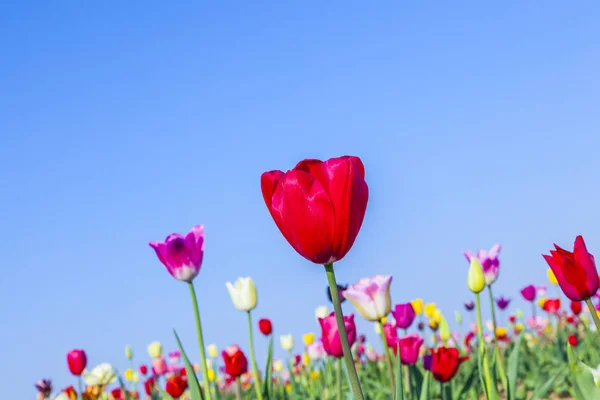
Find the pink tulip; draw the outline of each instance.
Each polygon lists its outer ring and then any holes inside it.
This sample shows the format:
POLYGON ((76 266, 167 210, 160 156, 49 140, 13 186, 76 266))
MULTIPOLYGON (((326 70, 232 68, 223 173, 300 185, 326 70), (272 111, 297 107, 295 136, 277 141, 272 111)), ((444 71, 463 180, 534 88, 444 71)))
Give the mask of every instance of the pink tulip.
POLYGON ((388 323, 387 323, 383 325, 386 341, 389 347, 393 348, 396 347, 396 343, 398 338, 397 331, 397 329, 395 325, 388 323))
MULTIPOLYGON (((322 342, 325 352, 331 356, 338 358, 342 357, 343 353, 340 336, 338 331, 335 314, 333 311, 327 318, 319 318, 319 322, 321 326, 322 334, 322 342)), ((354 320, 354 314, 350 314, 349 316, 344 316, 345 327, 347 332, 349 345, 352 346, 356 340, 356 326, 354 320)))
POLYGON ((168 372, 168 368, 164 358, 162 356, 152 360, 152 364, 154 373, 157 375, 163 375, 168 372))
POLYGON ((385 317, 390 313, 391 305, 390 287, 393 276, 378 275, 371 278, 362 278, 356 283, 348 287, 343 293, 344 297, 352 303, 360 315, 365 319, 369 321, 378 321, 385 317))
POLYGON ((320 360, 325 358, 326 354, 323 343, 320 341, 315 341, 315 342, 307 346, 306 350, 308 355, 311 360, 320 360))
POLYGON ((402 363, 408 365, 412 365, 416 363, 419 356, 419 352, 420 348, 425 340, 415 333, 416 334, 411 334, 401 338, 397 339, 397 344, 393 351, 397 354, 399 347, 400 353, 400 358, 402 363))
POLYGON ((408 329, 412 324, 416 316, 414 309, 411 303, 406 303, 404 304, 397 304, 391 313, 394 317, 397 327, 403 329, 408 329))
POLYGON ((157 242, 155 241, 148 243, 156 252, 159 259, 166 267, 169 273, 176 279, 181 281, 190 282, 198 275, 202 263, 204 248, 204 227, 200 224, 191 229, 185 237, 176 233, 169 235, 164 242, 157 242))
POLYGON ((180 360, 181 354, 179 350, 175 350, 177 351, 171 351, 168 355, 170 364, 178 364, 180 360))
POLYGON ((378 357, 378 355, 376 351, 373 348, 367 347, 365 354, 368 360, 373 362, 377 361, 378 357))
POLYGON ((521 294, 526 301, 532 302, 535 300, 537 293, 536 287, 533 285, 529 285, 521 290, 521 294))

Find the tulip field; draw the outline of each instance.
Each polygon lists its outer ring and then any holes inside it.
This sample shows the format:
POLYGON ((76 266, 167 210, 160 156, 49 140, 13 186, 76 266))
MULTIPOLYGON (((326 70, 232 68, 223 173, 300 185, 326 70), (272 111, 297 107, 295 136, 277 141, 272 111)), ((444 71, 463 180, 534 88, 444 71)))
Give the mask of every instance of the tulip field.
MULTIPOLYGON (((250 347, 241 349, 236 343, 213 344, 204 338, 200 311, 206 306, 197 302, 194 278, 201 272, 204 252, 204 227, 196 224, 187 234, 170 234, 165 240, 148 243, 157 256, 156 268, 162 263, 173 278, 187 286, 194 311, 188 322, 196 327, 197 341, 182 343, 175 332, 178 348, 165 350, 159 342, 149 343, 145 356, 126 345, 124 355, 131 368, 117 372, 110 364, 88 365, 85 349, 75 349, 66 354, 66 365, 73 376, 72 386, 55 388, 49 378, 35 382, 38 400, 110 399, 269 400, 279 399, 362 400, 559 399, 600 400, 600 307, 599 278, 594 259, 580 235, 569 250, 557 245, 546 253, 548 281, 540 284, 523 284, 520 291, 511 295, 523 297, 532 307, 522 310, 511 307, 511 298, 494 294, 494 284, 501 276, 501 245, 475 252, 465 251, 464 291, 455 295, 468 299, 462 310, 456 310, 454 315, 444 315, 436 305, 419 299, 391 299, 392 276, 378 275, 366 277, 348 285, 340 284, 336 279, 335 271, 357 239, 367 208, 369 193, 363 164, 358 157, 345 156, 324 161, 305 159, 287 172, 277 170, 264 173, 261 178, 261 190, 267 210, 283 237, 306 262, 321 265, 329 285, 322 297, 330 306, 320 306, 314 312, 320 331, 297 336, 272 334, 277 318, 255 320, 252 312, 257 304, 257 290, 251 277, 242 277, 225 285, 232 302, 219 307, 234 307, 246 316, 250 347), (269 340, 268 354, 255 354, 254 343, 259 334, 269 340), (366 332, 357 331, 356 319, 368 320, 373 326, 370 342, 366 340, 366 332), (201 359, 190 361, 185 350, 197 346, 201 359), (273 356, 275 346, 280 346, 287 356, 279 359, 273 356), (342 314, 341 302, 352 304, 353 312, 342 314), (559 287, 560 295, 550 296, 547 286, 559 287), (454 319, 462 332, 453 332, 448 321, 454 319), (482 312, 490 313, 491 320, 482 320, 482 312)), ((57 368, 65 368, 63 360, 57 360, 57 368)))

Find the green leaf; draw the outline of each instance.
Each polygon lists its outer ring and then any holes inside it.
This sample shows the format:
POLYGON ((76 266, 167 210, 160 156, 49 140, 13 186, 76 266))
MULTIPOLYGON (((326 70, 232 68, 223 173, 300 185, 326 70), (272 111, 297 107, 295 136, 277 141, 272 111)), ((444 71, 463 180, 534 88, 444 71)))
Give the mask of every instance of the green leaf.
POLYGON ((121 377, 122 376, 118 376, 118 380, 121 390, 124 394, 125 398, 125 400, 131 400, 131 397, 125 388, 123 381, 121 377))
POLYGON ((157 389, 161 395, 162 397, 163 395, 163 400, 176 400, 165 391, 161 388, 157 386, 157 389))
POLYGON ((464 383, 461 389, 457 391, 455 391, 453 398, 453 400, 458 400, 471 389, 473 384, 475 381, 477 376, 476 371, 477 373, 477 364, 473 363, 467 375, 467 378, 464 383))
POLYGON ((262 390, 266 400, 271 399, 272 395, 272 369, 271 364, 272 366, 273 348, 273 338, 272 334, 269 340, 268 351, 266 366, 265 376, 263 384, 263 388, 262 390))
POLYGON ((600 399, 600 388, 596 386, 593 376, 589 367, 580 361, 572 346, 568 343, 567 347, 567 351, 570 375, 573 379, 573 388, 576 400, 593 400, 600 399))
POLYGON ((410 365, 409 367, 410 377, 413 383, 412 385, 413 391, 411 394, 412 397, 420 397, 421 389, 424 377, 423 374, 419 368, 415 365, 410 365))
POLYGON ((547 381, 540 385, 536 387, 533 394, 531 398, 531 400, 537 400, 541 397, 546 395, 552 387, 556 379, 564 372, 564 368, 561 368, 558 372, 550 377, 547 381))
POLYGON ((521 335, 516 339, 515 345, 510 354, 508 360, 508 369, 507 373, 508 387, 505 387, 505 390, 507 390, 508 400, 516 400, 516 390, 518 374, 518 370, 520 354, 520 350, 522 341, 522 337, 521 335))
MULTIPOLYGON (((174 330, 174 334, 179 348, 184 361, 190 394, 192 400, 203 400, 204 398, 200 385, 194 370, 184 350, 180 340, 176 331, 174 330)), ((208 382, 206 382, 207 386, 208 389, 208 382)))
POLYGON ((394 400, 404 400, 404 394, 402 374, 402 368, 400 356, 400 350, 398 345, 397 350, 396 362, 395 377, 395 393, 394 400))
POLYGON ((428 371, 426 371, 424 377, 421 389, 421 393, 419 399, 420 400, 430 400, 429 390, 430 386, 431 373, 428 371))

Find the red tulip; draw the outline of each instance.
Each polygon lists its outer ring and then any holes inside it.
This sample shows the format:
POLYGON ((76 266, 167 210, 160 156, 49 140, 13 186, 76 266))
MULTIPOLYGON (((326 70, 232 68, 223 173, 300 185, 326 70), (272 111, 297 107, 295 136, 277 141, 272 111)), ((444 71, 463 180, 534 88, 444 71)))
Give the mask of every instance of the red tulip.
POLYGON ((437 349, 430 349, 432 358, 431 361, 431 371, 434 378, 438 381, 443 383, 451 380, 455 376, 458 371, 460 364, 468 359, 468 357, 460 357, 459 351, 455 348, 438 347, 437 349))
POLYGON ((73 386, 69 386, 62 391, 69 399, 76 400, 77 398, 77 393, 74 388, 73 386))
POLYGON ((569 336, 568 334, 568 342, 572 347, 576 347, 578 344, 578 336, 574 334, 570 334, 569 336))
POLYGON ((141 374, 145 376, 146 375, 148 371, 148 367, 145 365, 140 365, 139 370, 141 374))
POLYGON ((575 301, 571 301, 570 307, 573 313, 573 314, 578 316, 582 311, 582 306, 581 302, 575 301))
POLYGON ((599 284, 598 273, 596 269, 594 257, 588 252, 582 236, 577 236, 574 245, 574 251, 570 252, 561 248, 555 244, 556 250, 550 250, 551 255, 545 255, 543 256, 554 273, 561 289, 568 298, 574 301, 580 301, 590 299, 598 290, 599 284))
POLYGON ((261 187, 264 200, 271 215, 282 234, 290 244, 300 255, 317 264, 329 264, 342 259, 352 247, 363 221, 368 201, 368 187, 364 179, 365 173, 363 163, 358 157, 344 156, 323 161, 309 159, 301 161, 294 169, 285 173, 281 171, 264 172, 261 177, 261 187))
POLYGON ((187 380, 178 375, 174 375, 169 378, 166 383, 165 390, 171 397, 175 398, 179 398, 184 392, 188 388, 187 380))
POLYGON ((543 309, 547 312, 553 314, 557 313, 560 310, 561 302, 559 298, 555 299, 549 299, 545 301, 543 305, 543 309))
MULTIPOLYGON (((319 318, 319 322, 321 326, 322 336, 322 341, 325 352, 329 355, 340 359, 343 355, 343 352, 340 335, 338 329, 334 311, 327 318, 319 318)), ((344 316, 344 323, 348 338, 349 345, 352 346, 356 340, 356 327, 354 319, 354 314, 350 314, 349 316, 344 316)))
POLYGON ((150 377, 150 378, 144 381, 144 385, 145 391, 148 396, 151 396, 154 390, 155 383, 155 379, 154 377, 150 377))
POLYGON ((67 355, 67 361, 68 367, 71 373, 76 376, 80 376, 84 370, 87 364, 87 360, 86 353, 82 350, 71 350, 67 355))
POLYGON ((272 324, 270 320, 268 319, 260 319, 258 323, 259 329, 262 334, 266 336, 269 336, 272 332, 272 324))
POLYGON ((225 367, 225 372, 232 377, 236 378, 247 372, 248 363, 246 358, 244 354, 241 350, 237 345, 233 345, 228 347, 222 352, 222 356, 224 361, 225 367))
POLYGON ((514 315, 510 315, 509 317, 509 321, 512 325, 513 324, 516 322, 516 317, 514 315))

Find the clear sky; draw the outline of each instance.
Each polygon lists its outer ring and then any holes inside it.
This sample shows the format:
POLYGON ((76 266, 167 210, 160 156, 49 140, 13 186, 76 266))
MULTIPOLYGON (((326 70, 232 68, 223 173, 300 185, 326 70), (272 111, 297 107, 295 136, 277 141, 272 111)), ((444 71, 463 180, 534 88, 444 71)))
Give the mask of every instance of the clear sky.
MULTIPOLYGON (((67 0, 42 2, 6 1, 0 7, 0 176, 2 183, 0 245, 3 275, 0 279, 2 386, 5 399, 33 398, 33 381, 50 376, 58 389, 75 382, 68 374, 64 354, 73 347, 86 349, 91 367, 105 360, 124 370, 124 345, 131 344, 139 362, 147 362, 146 345, 155 339, 164 343, 166 351, 174 348, 172 328, 177 328, 193 359, 199 357, 188 288, 171 278, 146 243, 203 223, 206 230, 205 262, 196 283, 207 342, 224 346, 237 342, 247 351, 246 318, 232 306, 224 283, 239 276, 253 276, 260 293, 255 316, 272 318, 276 334, 317 331, 313 308, 326 303, 324 270, 298 256, 279 233, 262 200, 259 180, 263 170, 292 168, 299 159, 357 155, 364 161, 371 196, 364 223, 353 250, 337 266, 339 281, 350 282, 373 274, 393 274, 392 294, 395 303, 419 297, 438 303, 448 317, 470 297, 466 289, 467 264, 461 252, 502 243, 502 273, 495 292, 518 299, 518 289, 530 283, 545 283, 546 264, 540 256, 555 242, 570 247, 577 234, 583 234, 592 252, 600 250, 598 171, 600 67, 600 8, 596 2, 435 2, 246 2, 82 1, 67 0)), ((376 340, 371 325, 357 318, 360 330, 376 340)), ((265 356, 265 340, 256 337, 260 360, 265 356)))

